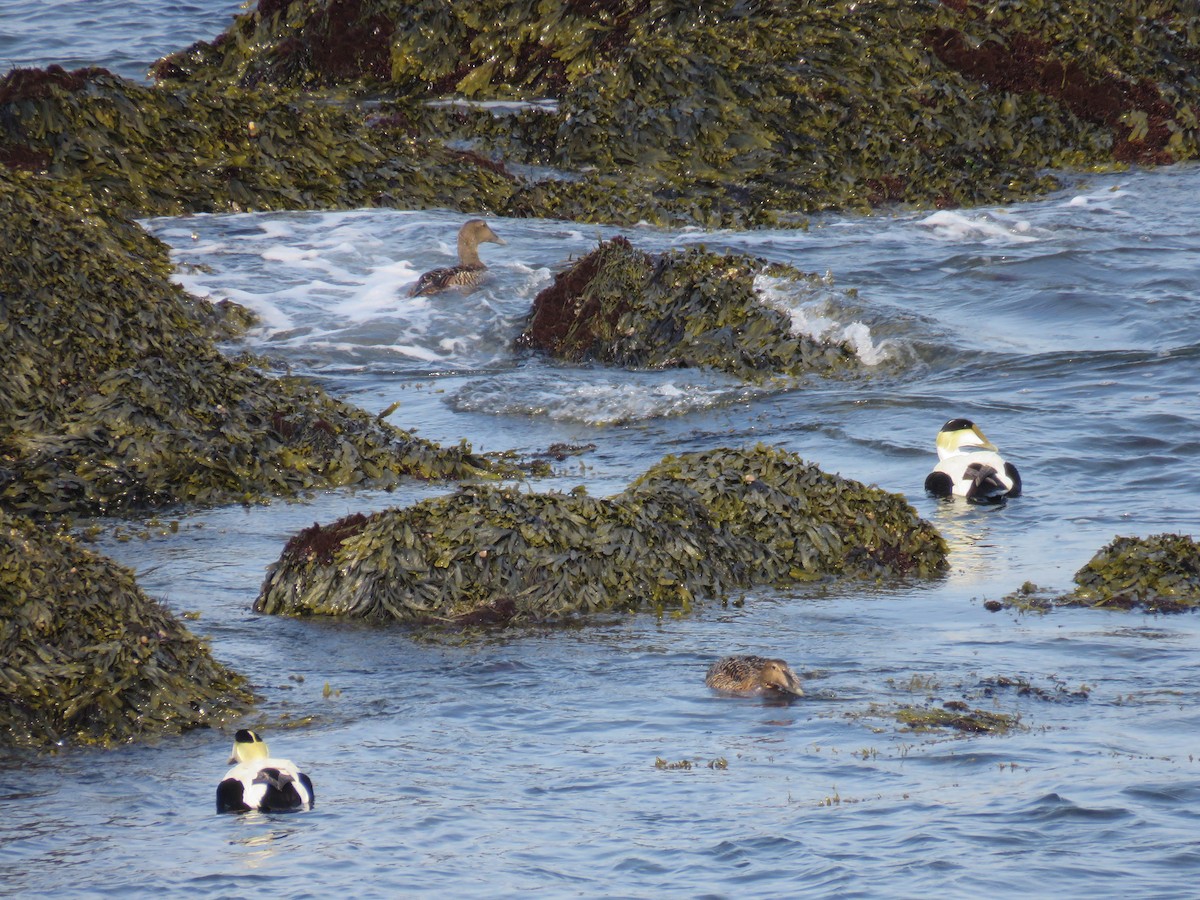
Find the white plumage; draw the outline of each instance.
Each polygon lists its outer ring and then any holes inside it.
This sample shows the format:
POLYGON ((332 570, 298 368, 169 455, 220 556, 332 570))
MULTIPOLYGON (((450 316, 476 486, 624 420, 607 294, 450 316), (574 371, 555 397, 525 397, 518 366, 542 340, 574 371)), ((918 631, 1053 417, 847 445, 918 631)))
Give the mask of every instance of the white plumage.
POLYGON ((216 800, 217 812, 244 812, 252 810, 278 812, 313 808, 314 796, 312 781, 289 760, 270 757, 266 743, 252 730, 238 730, 229 763, 235 763, 218 786, 216 800))
POLYGON ((936 445, 940 460, 925 480, 925 490, 939 497, 959 496, 975 502, 999 502, 1006 498, 1019 496, 1021 492, 1021 480, 1016 468, 1001 457, 996 448, 971 420, 958 418, 946 423, 938 433, 936 445))

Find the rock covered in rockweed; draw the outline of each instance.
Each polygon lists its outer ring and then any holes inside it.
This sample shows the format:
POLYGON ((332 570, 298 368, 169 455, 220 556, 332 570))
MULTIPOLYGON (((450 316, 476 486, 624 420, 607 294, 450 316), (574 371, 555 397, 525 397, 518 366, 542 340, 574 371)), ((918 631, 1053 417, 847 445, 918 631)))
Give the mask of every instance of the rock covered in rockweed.
POLYGON ((511 212, 603 221, 745 226, 786 221, 789 212, 907 202, 941 207, 1027 198, 1056 184, 1045 170, 1117 163, 1159 163, 1197 158, 1200 26, 1191 2, 1166 0, 1153 6, 1083 0, 997 6, 972 0, 948 2, 709 3, 701 16, 687 3, 541 3, 534 0, 489 0, 449 5, 437 0, 259 1, 216 40, 173 55, 157 68, 165 86, 220 82, 316 90, 337 85, 395 94, 420 139, 471 141, 476 150, 510 161, 560 167, 573 177, 545 180, 511 194, 511 212), (448 97, 486 100, 555 99, 558 108, 472 115, 455 106, 429 117, 410 101, 448 97))
POLYGON ((1200 608, 1200 543, 1185 534, 1162 533, 1145 537, 1117 536, 1074 574, 1075 589, 1062 595, 1028 582, 997 604, 997 608, 1035 609, 1043 611, 1056 606, 1085 607, 1111 609, 1140 609, 1150 612, 1182 612, 1200 608))
POLYGON ((181 502, 242 502, 314 488, 353 484, 385 486, 408 474, 424 478, 465 477, 511 470, 474 455, 466 445, 445 449, 400 431, 297 380, 268 378, 251 360, 226 357, 214 342, 227 336, 236 316, 190 296, 173 282, 166 247, 134 224, 88 207, 85 194, 74 205, 33 177, 0 171, 0 241, 6 249, 0 277, 0 506, 30 515, 115 514, 181 502))
POLYGON ((369 112, 341 97, 315 97, 302 92, 255 91, 220 83, 176 85, 173 89, 146 87, 96 67, 69 71, 52 65, 46 69, 15 69, 0 77, 0 167, 45 175, 54 185, 92 194, 81 202, 126 217, 221 212, 369 207, 494 209, 509 204, 516 186, 514 177, 484 157, 415 136, 404 112, 369 112))
POLYGON ((66 742, 109 745, 171 733, 195 727, 222 724, 246 713, 253 699, 243 679, 213 659, 205 643, 191 634, 174 615, 139 590, 131 571, 78 545, 72 537, 54 533, 0 508, 0 746, 47 748, 66 742))
POLYGON ((724 597, 731 591, 760 584, 781 586, 828 578, 892 579, 904 576, 935 577, 946 569, 945 541, 900 496, 825 473, 791 453, 759 445, 751 449, 722 449, 667 457, 618 495, 596 499, 581 492, 537 494, 506 487, 473 486, 405 508, 347 517, 327 526, 315 525, 293 537, 269 571, 254 607, 263 613, 333 615, 424 624, 556 620, 578 614, 615 609, 689 608, 694 598, 724 597))
POLYGON ((859 370, 859 359, 845 343, 819 340, 794 331, 788 313, 764 303, 755 286, 755 277, 767 273, 803 284, 806 276, 792 268, 741 255, 720 255, 698 248, 672 251, 653 257, 635 249, 624 237, 605 242, 555 277, 554 283, 539 293, 517 344, 574 362, 590 360, 631 368, 710 367, 751 381, 777 375, 829 374, 859 370))

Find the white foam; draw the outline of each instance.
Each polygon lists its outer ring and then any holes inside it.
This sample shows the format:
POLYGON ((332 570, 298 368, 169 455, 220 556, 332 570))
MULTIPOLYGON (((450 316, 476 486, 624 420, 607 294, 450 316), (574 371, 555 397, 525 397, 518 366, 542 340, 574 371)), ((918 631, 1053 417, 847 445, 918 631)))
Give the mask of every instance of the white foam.
POLYGON ((564 381, 557 368, 539 368, 530 372, 507 374, 504 379, 487 379, 475 382, 459 390, 449 401, 454 409, 504 415, 540 415, 558 421, 576 422, 594 426, 607 426, 659 417, 673 416, 743 402, 766 391, 715 376, 710 383, 688 377, 696 373, 616 373, 606 370, 581 370, 572 377, 582 380, 564 381))
POLYGON ((1027 220, 1014 218, 1001 211, 988 211, 969 214, 957 211, 941 210, 919 220, 916 224, 931 231, 937 238, 955 243, 966 242, 1011 243, 1016 244, 1037 241, 1039 237, 1027 220))
POLYGON ((760 274, 755 280, 754 285, 764 303, 789 315, 792 333, 805 335, 817 340, 846 343, 866 366, 874 366, 891 358, 888 341, 874 343, 869 325, 857 320, 844 323, 835 317, 838 312, 825 288, 816 295, 809 293, 802 298, 794 282, 760 274))
POLYGON ((1131 196, 1131 192, 1122 189, 1118 187, 1113 187, 1079 194, 1066 201, 1063 205, 1069 208, 1108 213, 1116 216, 1127 217, 1131 215, 1127 211, 1117 208, 1116 203, 1120 198, 1131 196))

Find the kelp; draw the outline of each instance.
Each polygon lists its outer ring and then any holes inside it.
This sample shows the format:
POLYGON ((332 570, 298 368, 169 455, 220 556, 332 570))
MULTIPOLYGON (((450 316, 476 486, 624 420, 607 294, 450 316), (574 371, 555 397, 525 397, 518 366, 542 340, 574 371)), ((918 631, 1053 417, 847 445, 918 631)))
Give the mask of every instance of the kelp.
POLYGON ((825 473, 791 453, 761 445, 750 449, 721 449, 666 457, 618 495, 596 499, 584 493, 531 493, 505 487, 473 486, 405 508, 351 516, 326 526, 315 525, 294 536, 269 570, 254 608, 272 614, 343 616, 418 624, 462 625, 560 621, 573 616, 610 610, 689 609, 696 598, 717 597, 754 585, 788 585, 836 578, 884 581, 906 576, 929 578, 942 574, 947 565, 945 541, 900 496, 825 473))
POLYGON ((513 191, 506 212, 596 220, 735 226, 784 223, 796 212, 907 202, 943 206, 1000 202, 1029 197, 1056 184, 1044 170, 1195 159, 1200 148, 1200 21, 1184 0, 1135 4, 1073 0, 985 3, 972 0, 803 3, 795 0, 709 2, 702 10, 677 0, 542 3, 531 0, 484 0, 451 5, 436 0, 348 0, 293 2, 262 0, 218 39, 169 57, 157 68, 164 85, 270 86, 287 91, 344 88, 393 101, 421 139, 465 141, 494 158, 556 166, 579 177, 542 179, 513 191), (427 117, 413 103, 447 97, 477 100, 553 98, 558 109, 526 115, 427 117))
POLYGON ((254 700, 243 679, 213 659, 205 642, 192 635, 174 615, 139 590, 131 571, 81 547, 68 535, 54 533, 0 509, 0 746, 49 748, 65 742, 108 745, 173 733, 200 726, 221 725, 245 714, 254 700))
POLYGON ((1074 574, 1074 590, 1061 594, 1028 582, 996 603, 994 609, 1006 608, 1043 611, 1056 607, 1078 607, 1127 610, 1140 609, 1147 612, 1164 613, 1189 611, 1200 608, 1200 544, 1187 535, 1164 533, 1143 537, 1118 536, 1094 555, 1092 559, 1074 574))
POLYGON ((224 355, 214 342, 239 326, 239 314, 190 296, 171 281, 167 248, 135 225, 89 204, 86 192, 68 200, 33 177, 0 171, 0 239, 6 249, 0 280, 0 506, 29 515, 122 514, 175 503, 249 502, 308 489, 343 485, 388 486, 402 477, 457 478, 517 471, 475 455, 466 444, 445 449, 398 430, 300 380, 270 378, 252 360, 224 355))
POLYGON ((630 368, 709 367, 753 381, 780 375, 830 374, 860 370, 858 357, 846 343, 819 340, 794 331, 789 314, 764 302, 754 282, 763 275, 803 290, 825 283, 793 268, 742 255, 714 254, 702 248, 672 251, 653 257, 636 250, 624 237, 605 242, 555 277, 554 283, 538 294, 517 345, 574 362, 592 360, 630 368))

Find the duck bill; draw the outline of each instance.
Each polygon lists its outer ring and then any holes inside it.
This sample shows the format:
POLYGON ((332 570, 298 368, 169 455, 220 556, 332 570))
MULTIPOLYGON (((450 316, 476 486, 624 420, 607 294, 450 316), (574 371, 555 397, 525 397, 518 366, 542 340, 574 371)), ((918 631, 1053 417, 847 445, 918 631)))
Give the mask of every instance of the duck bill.
POLYGON ((971 429, 978 440, 970 444, 964 443, 964 446, 970 446, 994 452, 998 451, 997 447, 985 437, 978 427, 971 429))

